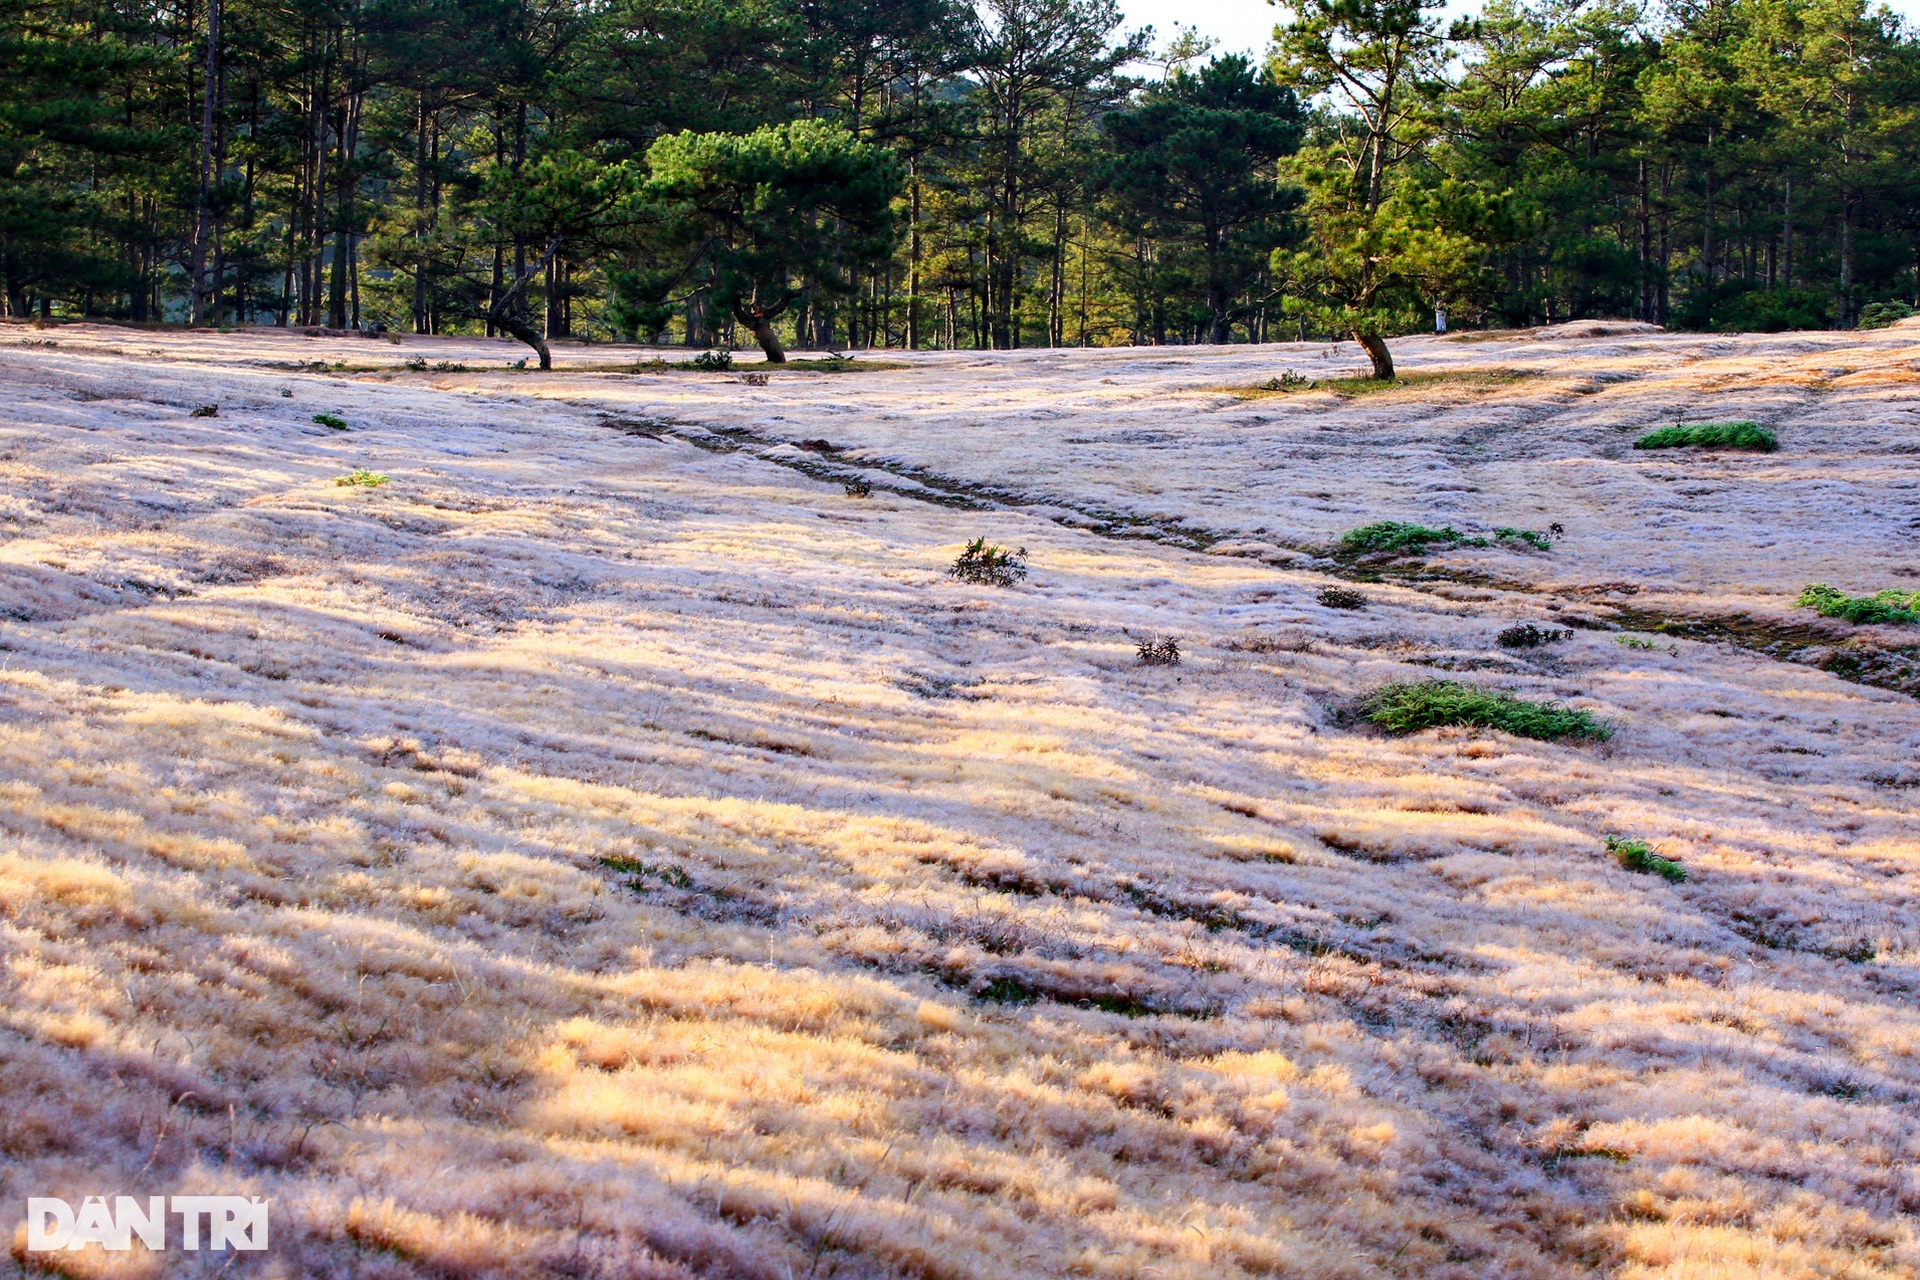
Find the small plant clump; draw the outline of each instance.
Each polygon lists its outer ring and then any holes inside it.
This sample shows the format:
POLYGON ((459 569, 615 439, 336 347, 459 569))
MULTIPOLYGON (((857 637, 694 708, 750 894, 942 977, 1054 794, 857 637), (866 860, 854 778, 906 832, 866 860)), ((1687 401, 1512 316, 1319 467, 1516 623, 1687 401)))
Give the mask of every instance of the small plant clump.
POLYGON ((312 422, 324 426, 336 431, 344 431, 349 429, 346 421, 338 416, 330 413, 321 413, 313 415, 312 422))
POLYGON ((1920 591, 1904 592, 1894 589, 1884 590, 1869 596, 1849 597, 1843 592, 1825 583, 1816 583, 1808 586, 1797 600, 1798 606, 1813 608, 1822 616, 1837 617, 1856 624, 1920 624, 1920 591))
POLYGON ((1261 385, 1260 389, 1267 391, 1289 391, 1305 389, 1311 389, 1314 385, 1313 381, 1291 370, 1287 370, 1276 377, 1261 385))
POLYGON ((334 478, 333 484, 337 486, 356 486, 372 488, 387 484, 390 478, 384 474, 363 469, 357 469, 349 473, 334 478))
POLYGON ((1423 550, 1430 542, 1450 543, 1462 541, 1466 535, 1451 527, 1433 528, 1417 524, 1391 521, 1380 521, 1351 530, 1341 538, 1339 549, 1351 553, 1373 553, 1423 550))
POLYGON ((1027 577, 1027 550, 1023 548, 1013 551, 997 546, 989 545, 983 536, 969 543, 948 570, 949 576, 970 584, 1010 587, 1027 577))
POLYGON ((1548 535, 1536 531, 1505 527, 1500 527, 1495 530, 1495 539, 1500 542, 1519 541, 1537 550, 1548 551, 1552 549, 1552 540, 1548 535))
POLYGON ((719 372, 732 370, 733 358, 731 351, 715 349, 702 352, 688 361, 688 367, 702 371, 719 372))
POLYGON ((856 498, 869 498, 872 493, 872 483, 862 480, 855 480, 844 483, 846 496, 856 498))
POLYGON ((1504 648, 1534 648, 1568 639, 1572 634, 1571 630, 1538 627, 1530 622, 1507 627, 1498 633, 1497 642, 1504 648))
POLYGON ((404 366, 407 370, 417 372, 427 371, 428 363, 424 357, 414 357, 404 361, 404 366))
POLYGON ((1391 684, 1374 690, 1363 698, 1360 709, 1367 720, 1393 734, 1407 734, 1429 728, 1458 725, 1498 729, 1522 737, 1544 740, 1573 739, 1603 740, 1611 736, 1612 728, 1585 711, 1569 708, 1557 702, 1536 702, 1457 681, 1429 680, 1391 684))
POLYGON ((218 417, 219 407, 217 403, 197 407, 191 411, 190 416, 196 418, 209 418, 218 417))
POLYGON ((1380 521, 1351 530, 1341 538, 1338 549, 1349 554, 1385 554, 1422 551, 1433 543, 1481 548, 1518 542, 1541 551, 1551 551, 1553 534, 1504 526, 1496 528, 1492 537, 1470 536, 1450 526, 1435 528, 1407 522, 1380 521))
POLYGON ((1688 877, 1687 871, 1677 861, 1657 855, 1644 841, 1609 835, 1606 839, 1606 849, 1625 869, 1635 872, 1658 875, 1673 883, 1684 882, 1688 877))
POLYGON ((1771 432, 1751 421, 1684 425, 1678 424, 1651 432, 1636 441, 1633 447, 1640 450, 1680 447, 1726 448, 1771 452, 1778 450, 1777 437, 1771 432))
POLYGON ((1347 588, 1331 585, 1321 589, 1316 598, 1319 604, 1325 607, 1344 610, 1359 610, 1367 608, 1368 600, 1363 593, 1347 588))
POLYGON ((1181 654, 1176 640, 1171 636, 1157 641, 1150 638, 1137 643, 1138 660, 1144 665, 1153 666, 1169 666, 1178 665, 1181 660, 1181 654))

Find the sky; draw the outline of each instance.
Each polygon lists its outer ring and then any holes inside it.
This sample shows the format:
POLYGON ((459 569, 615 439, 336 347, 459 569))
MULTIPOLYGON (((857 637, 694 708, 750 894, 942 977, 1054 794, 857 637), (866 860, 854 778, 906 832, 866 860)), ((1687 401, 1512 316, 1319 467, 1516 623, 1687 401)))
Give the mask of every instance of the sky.
MULTIPOLYGON (((1217 53, 1238 52, 1258 54, 1263 50, 1274 25, 1284 16, 1286 11, 1262 0, 1119 0, 1129 28, 1152 24, 1160 41, 1172 35, 1176 25, 1193 26, 1218 40, 1217 53)), ((1906 16, 1910 23, 1920 23, 1920 0, 1889 0, 1890 7, 1906 16)), ((1478 4, 1455 0, 1447 6, 1450 12, 1467 12, 1477 8, 1478 4)))
POLYGON ((1129 28, 1152 24, 1161 42, 1172 35, 1176 26, 1195 26, 1204 34, 1219 40, 1217 52, 1258 53, 1262 51, 1282 11, 1263 0, 1119 0, 1129 28))

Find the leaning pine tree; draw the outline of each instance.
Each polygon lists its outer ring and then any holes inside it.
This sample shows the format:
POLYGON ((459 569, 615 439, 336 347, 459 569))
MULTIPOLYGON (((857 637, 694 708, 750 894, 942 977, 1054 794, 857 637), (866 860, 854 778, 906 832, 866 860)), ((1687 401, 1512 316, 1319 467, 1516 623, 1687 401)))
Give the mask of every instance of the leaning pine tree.
POLYGON ((1403 178, 1379 203, 1369 204, 1348 173, 1336 168, 1307 165, 1300 172, 1307 195, 1308 246, 1298 250, 1278 249, 1272 254, 1271 271, 1286 310, 1325 332, 1351 334, 1368 354, 1374 379, 1394 380, 1395 372, 1386 337, 1419 329, 1430 306, 1468 299, 1479 292, 1484 268, 1483 243, 1504 219, 1504 202, 1451 179, 1431 187, 1403 178))
POLYGON ((1270 267, 1287 309, 1325 331, 1351 334, 1367 352, 1376 379, 1395 377, 1386 337, 1418 328, 1427 306, 1466 299, 1480 279, 1480 244, 1496 209, 1479 191, 1451 181, 1429 186, 1416 176, 1430 167, 1411 163, 1430 141, 1431 94, 1447 62, 1447 39, 1439 27, 1445 0, 1298 0, 1292 20, 1278 30, 1271 72, 1274 81, 1335 109, 1343 123, 1325 145, 1302 152, 1290 168, 1306 195, 1307 245, 1297 251, 1275 250, 1270 267))
POLYGON ((709 289, 709 299, 752 332, 770 363, 787 359, 774 324, 803 298, 845 296, 858 272, 876 270, 891 258, 895 233, 892 205, 902 186, 902 175, 891 153, 824 122, 803 120, 763 127, 745 135, 689 132, 661 138, 649 150, 649 194, 663 210, 656 225, 665 230, 653 250, 654 269, 638 269, 621 277, 630 296, 623 301, 630 315, 662 317, 674 291, 692 285, 709 289))

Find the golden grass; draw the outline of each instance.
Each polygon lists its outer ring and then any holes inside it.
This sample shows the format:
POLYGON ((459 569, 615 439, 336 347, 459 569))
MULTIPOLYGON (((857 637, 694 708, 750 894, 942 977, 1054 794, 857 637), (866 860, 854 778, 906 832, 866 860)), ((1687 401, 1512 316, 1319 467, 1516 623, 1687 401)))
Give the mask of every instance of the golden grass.
MULTIPOLYGON (((1920 1069, 1913 789, 1887 777, 1920 730, 1912 700, 1683 638, 1645 654, 1581 632, 1536 665, 1493 652, 1491 636, 1532 601, 1462 602, 1382 583, 1362 616, 1318 607, 1319 575, 1091 536, 1012 512, 956 512, 881 495, 862 503, 759 462, 610 433, 557 397, 619 394, 554 374, 552 401, 474 401, 418 385, 346 387, 243 367, 242 336, 205 340, 229 367, 69 365, 60 351, 5 354, 16 392, 0 418, 6 475, 0 631, 0 1161, 20 1194, 233 1193, 274 1197, 273 1254, 234 1258, 235 1275, 1249 1278, 1915 1276, 1920 1069), (1362 691, 1460 659, 1501 659, 1500 686, 1589 708, 1619 726, 1611 743, 1572 747, 1453 727, 1388 740, 1341 720, 1362 691), (1029 583, 1003 591, 952 583, 942 569, 987 518, 996 539, 1033 548, 1029 583), (1689 868, 1682 885, 1623 871, 1603 846, 1615 831, 1646 838, 1689 868), (1134 635, 1177 635, 1180 667, 1138 667, 1134 635), (314 403, 338 394, 352 436, 305 431, 314 403), (355 464, 393 477, 365 495, 329 483, 355 464)), ((1046 407, 1090 392, 1122 356, 1090 352, 1047 372, 987 371, 1046 407)), ((84 1252, 59 1260, 66 1275, 160 1274, 153 1259, 84 1252)), ((1338 457, 1311 463, 1316 488, 1352 472, 1338 457)), ((1571 486, 1607 466, 1562 459, 1571 486)), ((840 439, 844 418, 793 424, 840 439)))

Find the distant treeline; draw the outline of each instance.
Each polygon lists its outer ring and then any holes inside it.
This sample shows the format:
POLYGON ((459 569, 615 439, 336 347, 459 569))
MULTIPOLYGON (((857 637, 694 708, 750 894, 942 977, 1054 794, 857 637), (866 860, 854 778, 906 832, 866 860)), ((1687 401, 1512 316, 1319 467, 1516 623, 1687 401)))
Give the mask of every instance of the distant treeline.
POLYGON ((0 0, 0 276, 7 315, 509 333, 542 348, 546 338, 636 336, 684 342, 983 348, 1385 335, 1430 326, 1437 305, 1463 324, 1519 325, 1607 315, 1695 328, 1779 329, 1872 322, 1920 299, 1920 46, 1895 16, 1855 0, 1675 0, 1656 14, 1620 0, 1492 2, 1480 19, 1447 24, 1428 0, 1307 0, 1287 10, 1265 64, 1216 56, 1189 30, 1160 43, 1125 28, 1111 0, 408 0, 0 0))

